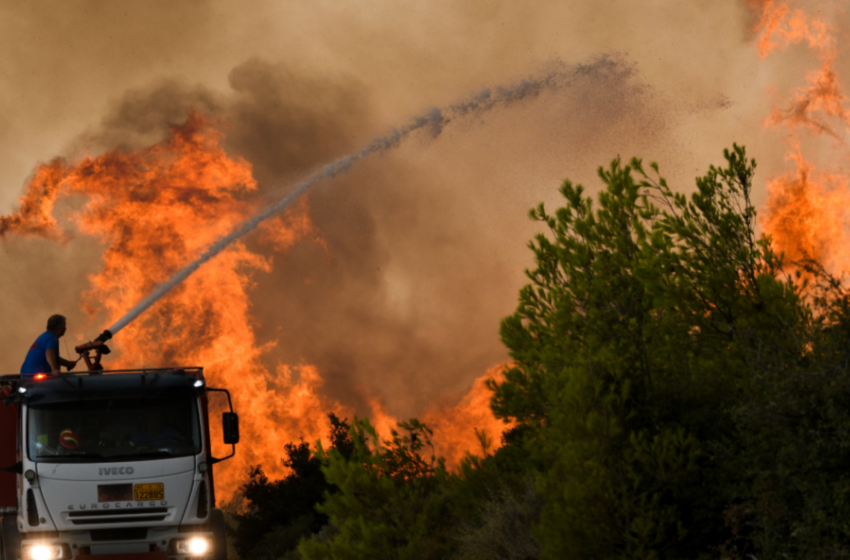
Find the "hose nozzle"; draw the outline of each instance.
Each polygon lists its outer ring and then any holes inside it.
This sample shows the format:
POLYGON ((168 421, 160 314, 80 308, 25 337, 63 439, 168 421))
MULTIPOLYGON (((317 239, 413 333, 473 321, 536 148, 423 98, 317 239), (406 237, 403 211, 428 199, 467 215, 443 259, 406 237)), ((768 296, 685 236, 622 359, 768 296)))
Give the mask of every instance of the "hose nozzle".
POLYGON ((110 330, 106 329, 99 336, 95 338, 95 341, 105 342, 111 339, 113 335, 112 334, 110 330))

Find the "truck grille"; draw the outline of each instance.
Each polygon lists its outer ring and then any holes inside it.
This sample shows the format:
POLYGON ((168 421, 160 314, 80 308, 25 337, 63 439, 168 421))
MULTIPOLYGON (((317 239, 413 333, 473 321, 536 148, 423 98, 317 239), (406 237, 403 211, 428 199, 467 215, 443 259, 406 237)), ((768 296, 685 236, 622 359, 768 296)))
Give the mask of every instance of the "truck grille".
POLYGON ((67 512, 67 515, 72 524, 77 525, 102 524, 115 522, 119 520, 123 523, 127 522, 131 523, 156 522, 165 520, 169 512, 167 507, 154 507, 150 508, 137 508, 121 510, 100 510, 67 512))
POLYGON ((147 539, 148 528, 140 527, 136 527, 130 528, 125 527, 114 529, 91 529, 89 532, 92 542, 121 541, 119 540, 130 541, 143 541, 147 539))

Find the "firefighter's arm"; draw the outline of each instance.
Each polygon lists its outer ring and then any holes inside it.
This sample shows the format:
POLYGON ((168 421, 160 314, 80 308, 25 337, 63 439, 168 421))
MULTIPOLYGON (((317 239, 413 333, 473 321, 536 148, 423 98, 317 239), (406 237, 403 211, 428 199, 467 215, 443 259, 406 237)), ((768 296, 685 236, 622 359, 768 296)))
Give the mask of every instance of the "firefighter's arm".
POLYGON ((46 350, 45 355, 47 362, 51 366, 53 374, 58 374, 61 372, 59 364, 58 359, 57 353, 51 348, 46 350))
POLYGON ((61 357, 58 358, 59 364, 61 366, 67 367, 68 371, 69 371, 73 370, 77 363, 77 361, 73 361, 65 359, 61 357))

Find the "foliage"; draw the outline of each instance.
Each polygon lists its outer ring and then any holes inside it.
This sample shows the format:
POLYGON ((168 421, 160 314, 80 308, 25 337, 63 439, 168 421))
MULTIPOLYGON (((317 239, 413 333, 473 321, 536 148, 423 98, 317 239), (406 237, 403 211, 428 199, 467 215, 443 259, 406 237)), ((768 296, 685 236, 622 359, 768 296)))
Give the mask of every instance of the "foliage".
POLYGON ((435 492, 447 476, 443 460, 434 457, 430 429, 415 419, 398 424, 405 433, 393 430, 390 441, 382 442, 368 420, 353 422, 351 428, 354 450, 349 458, 334 448, 326 451, 319 447, 318 455, 324 463, 323 471, 329 483, 339 488, 339 493, 326 495, 326 501, 316 508, 329 517, 338 532, 333 538, 320 542, 314 539, 303 541, 299 549, 304 559, 325 558, 415 559, 441 557, 444 543, 431 537, 442 533, 444 503, 435 492), (431 457, 422 456, 426 448, 431 448, 431 457))
POLYGON ((295 488, 277 494, 258 468, 245 490, 255 509, 243 541, 254 554, 290 549, 299 537, 298 551, 304 559, 571 558, 590 560, 745 558, 850 559, 850 374, 850 292, 815 262, 785 264, 766 238, 757 238, 751 193, 755 164, 738 145, 724 153, 726 165, 709 168, 689 197, 671 190, 653 163, 647 170, 638 158, 625 165, 618 159, 598 172, 605 186, 595 207, 581 185, 563 182, 564 206, 550 213, 540 204, 530 215, 549 229, 530 243, 536 261, 515 313, 502 322, 501 335, 514 363, 501 383, 491 382, 493 412, 511 423, 499 449, 482 457, 468 456, 452 474, 433 453, 431 429, 416 420, 403 423, 383 442, 367 420, 352 422, 346 443, 311 452, 306 444, 286 447, 295 478, 309 496, 298 501, 295 488))
POLYGON ((518 489, 503 487, 501 491, 478 500, 477 507, 477 516, 472 520, 466 519, 462 523, 457 536, 457 549, 456 560, 523 560, 540 557, 541 545, 531 532, 532 525, 539 519, 542 498, 536 492, 532 480, 526 479, 525 483, 518 489))
POLYGON ((742 557, 752 549, 761 557, 812 559, 850 558, 850 479, 846 466, 850 460, 850 296, 839 280, 830 276, 815 262, 802 262, 799 269, 806 281, 807 310, 811 313, 809 328, 798 332, 803 348, 795 358, 785 361, 782 368, 765 368, 754 372, 749 398, 734 411, 740 430, 740 439, 727 455, 730 467, 736 474, 733 498, 725 514, 737 537, 727 548, 728 554, 742 557))
POLYGON ((637 158, 624 167, 618 159, 598 174, 606 186, 596 211, 581 186, 566 181, 560 189, 567 204, 550 215, 541 204, 530 216, 548 226, 549 236, 539 234, 531 245, 538 266, 527 274, 532 282, 521 291, 518 311, 502 323, 502 337, 515 363, 502 384, 494 387, 494 412, 535 430, 527 449, 536 461, 538 490, 547 498, 537 531, 547 558, 692 558, 726 538, 722 515, 727 475, 713 451, 737 430, 732 413, 751 384, 753 367, 774 367, 801 350, 795 327, 805 320, 794 285, 778 279, 781 262, 771 251, 767 240, 755 240, 750 190, 755 163, 746 159, 744 149, 737 146, 726 153, 726 168, 711 167, 690 198, 671 190, 653 163, 651 177, 637 158))
MULTIPOLYGON (((288 443, 284 449, 286 456, 284 463, 292 472, 283 479, 271 482, 267 477, 260 466, 252 467, 249 474, 249 481, 240 488, 248 504, 248 513, 234 515, 238 526, 233 532, 235 548, 241 558, 279 558, 296 548, 301 538, 317 532, 327 523, 327 517, 315 510, 315 506, 324 499, 325 494, 336 490, 325 480, 320 459, 312 454, 308 443, 288 443)), ((330 439, 332 450, 344 457, 352 454, 353 446, 346 420, 340 420, 333 414, 329 414, 331 425, 330 439)))

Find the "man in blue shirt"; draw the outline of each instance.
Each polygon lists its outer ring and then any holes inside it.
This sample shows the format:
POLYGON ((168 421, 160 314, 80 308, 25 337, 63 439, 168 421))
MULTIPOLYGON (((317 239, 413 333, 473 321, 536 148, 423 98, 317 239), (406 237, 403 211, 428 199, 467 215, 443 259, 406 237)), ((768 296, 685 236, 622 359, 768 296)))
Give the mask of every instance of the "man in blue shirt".
POLYGON ((39 336, 30 348, 20 371, 22 375, 29 376, 39 373, 45 373, 60 374, 61 366, 65 366, 70 372, 77 362, 61 358, 59 354, 59 338, 66 333, 66 318, 61 315, 53 315, 48 319, 46 332, 39 336))

